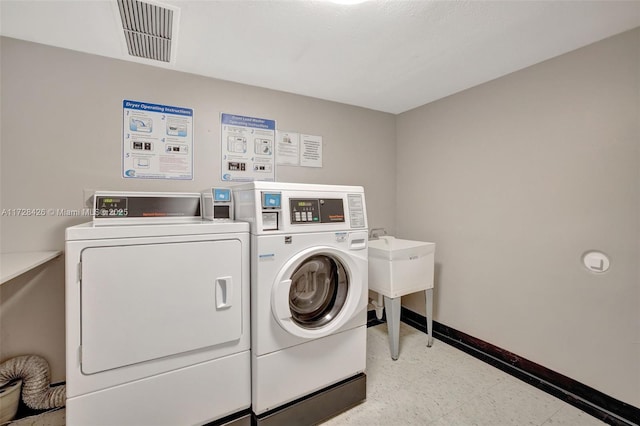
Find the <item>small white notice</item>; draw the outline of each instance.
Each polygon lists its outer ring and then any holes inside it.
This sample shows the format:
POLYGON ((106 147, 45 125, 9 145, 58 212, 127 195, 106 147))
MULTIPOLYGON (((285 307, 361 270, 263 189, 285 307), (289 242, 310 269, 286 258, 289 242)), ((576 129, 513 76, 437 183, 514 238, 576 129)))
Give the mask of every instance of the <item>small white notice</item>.
POLYGON ((282 131, 278 131, 277 134, 276 159, 277 164, 282 165, 288 165, 299 166, 300 137, 300 133, 282 131))
POLYGON ((300 165, 306 167, 322 167, 322 136, 305 135, 303 134, 300 138, 300 165))

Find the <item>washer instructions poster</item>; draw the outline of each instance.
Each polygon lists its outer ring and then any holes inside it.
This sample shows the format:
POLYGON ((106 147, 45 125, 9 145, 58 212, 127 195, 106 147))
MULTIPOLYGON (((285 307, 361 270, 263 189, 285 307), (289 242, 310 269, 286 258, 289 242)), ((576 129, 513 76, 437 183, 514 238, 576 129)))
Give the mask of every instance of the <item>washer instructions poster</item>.
POLYGON ((275 181, 275 142, 276 124, 274 120, 221 113, 221 153, 222 163, 221 168, 223 181, 275 181))
POLYGON ((193 180, 193 110, 189 108, 148 103, 139 101, 123 100, 123 178, 193 180))

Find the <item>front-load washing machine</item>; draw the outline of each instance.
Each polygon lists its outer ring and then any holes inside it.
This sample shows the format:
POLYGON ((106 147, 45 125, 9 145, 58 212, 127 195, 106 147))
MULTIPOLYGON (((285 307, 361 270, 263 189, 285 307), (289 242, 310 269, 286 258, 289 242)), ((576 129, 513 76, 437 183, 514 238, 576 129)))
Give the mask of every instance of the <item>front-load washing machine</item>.
POLYGON ((368 239, 365 201, 363 187, 280 183, 274 182, 254 182, 234 187, 236 219, 251 222, 251 236, 252 411, 257 424, 314 424, 362 402, 366 396, 366 322, 368 295, 368 239))
POLYGON ((193 197, 142 195, 131 193, 118 194, 102 197, 102 217, 93 222, 66 228, 66 359, 67 389, 66 420, 68 425, 184 425, 203 424, 214 421, 250 424, 250 392, 249 273, 250 269, 249 224, 240 222, 199 220, 199 210, 185 224, 180 209, 190 203, 199 208, 197 193, 193 197), (109 225, 100 226, 103 218, 109 225))

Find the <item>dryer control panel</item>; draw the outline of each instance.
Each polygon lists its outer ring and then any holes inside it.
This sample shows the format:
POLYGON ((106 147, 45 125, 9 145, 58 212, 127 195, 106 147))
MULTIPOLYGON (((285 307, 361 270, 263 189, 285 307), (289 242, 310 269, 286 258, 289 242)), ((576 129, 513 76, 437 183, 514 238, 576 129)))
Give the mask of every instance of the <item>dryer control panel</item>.
POLYGON ((95 191, 93 198, 93 220, 95 225, 169 223, 201 221, 201 205, 200 194, 194 193, 135 192, 123 191, 95 191))

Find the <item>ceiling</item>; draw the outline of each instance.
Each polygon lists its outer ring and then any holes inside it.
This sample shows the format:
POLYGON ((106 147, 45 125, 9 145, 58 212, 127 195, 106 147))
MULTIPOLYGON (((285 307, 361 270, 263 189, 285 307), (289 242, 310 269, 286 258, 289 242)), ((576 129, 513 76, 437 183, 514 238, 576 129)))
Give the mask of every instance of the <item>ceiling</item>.
POLYGON ((127 54, 116 0, 59 1, 0 0, 0 35, 125 60, 129 60, 225 80, 263 87, 393 113, 400 113, 630 29, 640 26, 640 1, 431 1, 376 0, 354 5, 342 5, 327 1, 249 1, 163 0, 158 3, 179 8, 175 61, 169 64, 132 57, 127 54))

